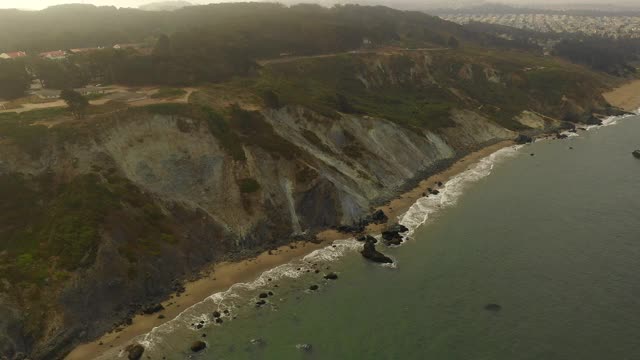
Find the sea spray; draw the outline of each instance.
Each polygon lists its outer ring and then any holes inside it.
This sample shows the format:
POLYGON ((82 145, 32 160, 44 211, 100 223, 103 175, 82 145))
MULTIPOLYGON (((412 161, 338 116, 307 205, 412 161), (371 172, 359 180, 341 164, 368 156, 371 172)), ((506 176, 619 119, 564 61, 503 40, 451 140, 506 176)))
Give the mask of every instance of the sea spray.
POLYGON ((133 341, 139 343, 151 350, 158 344, 162 342, 163 337, 171 335, 177 328, 188 329, 195 331, 200 329, 195 328, 190 324, 201 324, 207 326, 214 324, 209 314, 215 310, 221 312, 226 310, 231 314, 237 313, 241 307, 253 304, 253 300, 258 290, 273 285, 277 282, 286 279, 296 279, 309 274, 313 274, 318 265, 329 263, 339 260, 349 253, 358 251, 362 248, 362 244, 351 237, 350 239, 336 240, 330 245, 312 252, 300 259, 289 262, 266 271, 253 281, 244 283, 237 283, 231 286, 228 290, 212 294, 204 300, 186 309, 173 319, 152 329, 149 333, 140 336, 133 341))

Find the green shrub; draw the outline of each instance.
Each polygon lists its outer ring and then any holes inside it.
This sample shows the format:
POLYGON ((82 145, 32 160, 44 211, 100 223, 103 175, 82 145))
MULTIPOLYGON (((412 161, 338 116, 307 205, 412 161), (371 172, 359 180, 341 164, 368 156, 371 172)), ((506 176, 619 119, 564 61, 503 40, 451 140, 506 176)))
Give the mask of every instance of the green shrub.
POLYGON ((238 182, 241 193, 254 193, 260 190, 260 185, 255 179, 251 178, 246 178, 244 179, 240 179, 238 182))
POLYGON ((151 95, 151 98, 158 99, 162 99, 175 98, 183 96, 188 93, 184 90, 179 88, 161 88, 155 94, 151 95))

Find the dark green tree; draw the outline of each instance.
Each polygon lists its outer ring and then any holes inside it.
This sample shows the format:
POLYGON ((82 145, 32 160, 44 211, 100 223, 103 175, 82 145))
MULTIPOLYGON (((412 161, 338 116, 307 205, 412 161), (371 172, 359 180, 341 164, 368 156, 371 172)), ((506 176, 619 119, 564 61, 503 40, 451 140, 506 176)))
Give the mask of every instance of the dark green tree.
POLYGON ((24 96, 26 90, 29 88, 30 78, 26 71, 23 63, 18 61, 11 60, 7 61, 0 61, 0 98, 5 99, 15 99, 24 96))
POLYGON ((281 106, 279 98, 277 94, 272 90, 266 90, 262 93, 262 97, 265 107, 273 109, 279 109, 281 106))
POLYGON ((61 91, 61 97, 65 102, 68 106, 74 117, 78 119, 82 119, 86 114, 86 110, 89 105, 89 103, 87 99, 79 93, 70 89, 66 89, 61 91))
POLYGON ((343 113, 356 113, 355 109, 348 100, 343 94, 338 93, 337 95, 336 93, 336 103, 338 111, 342 112, 343 113))
POLYGON ((171 45, 170 40, 168 36, 163 34, 158 39, 153 50, 153 55, 157 57, 166 58, 168 58, 171 54, 171 45))
POLYGON ((456 37, 452 36, 450 36, 447 42, 447 46, 450 48, 456 49, 459 48, 460 44, 458 39, 456 37))

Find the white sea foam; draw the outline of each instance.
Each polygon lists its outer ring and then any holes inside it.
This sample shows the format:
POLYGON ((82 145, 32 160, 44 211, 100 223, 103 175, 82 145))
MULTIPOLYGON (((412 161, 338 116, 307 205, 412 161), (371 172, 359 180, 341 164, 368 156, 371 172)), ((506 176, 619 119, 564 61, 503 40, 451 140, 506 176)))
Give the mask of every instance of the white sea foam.
MULTIPOLYGON (((332 262, 338 260, 347 254, 362 249, 362 244, 352 238, 334 241, 331 245, 314 251, 299 260, 295 260, 266 271, 253 281, 244 283, 236 283, 225 291, 214 293, 204 300, 186 309, 175 318, 159 326, 152 329, 149 333, 139 336, 136 340, 148 349, 152 349, 160 342, 163 337, 168 336, 178 328, 197 330, 190 324, 197 324, 203 321, 205 327, 212 323, 210 313, 214 310, 222 311, 228 310, 232 315, 238 307, 254 302, 255 291, 282 279, 296 279, 315 269, 313 264, 332 262)), ((125 356, 122 351, 119 356, 125 356)))
POLYGON ((610 126, 618 124, 619 121, 630 117, 636 116, 640 114, 640 108, 631 114, 627 114, 619 116, 611 116, 606 118, 602 120, 602 125, 592 125, 587 127, 586 129, 588 130, 597 129, 597 128, 610 126))
POLYGON ((501 149, 482 159, 463 172, 453 177, 444 184, 438 195, 431 195, 419 199, 401 218, 400 223, 408 228, 409 230, 405 237, 411 239, 415 230, 421 225, 428 221, 431 215, 444 208, 454 205, 469 185, 489 175, 492 171, 495 164, 503 160, 514 156, 523 145, 518 145, 501 149))
MULTIPOLYGON (((332 245, 312 252, 300 260, 284 264, 264 272, 255 280, 251 282, 234 284, 227 290, 213 294, 201 302, 186 309, 175 318, 153 329, 147 334, 139 336, 136 340, 148 349, 152 349, 163 337, 169 335, 178 327, 189 329, 189 325, 204 321, 206 326, 212 323, 209 314, 212 308, 221 311, 227 310, 232 313, 240 306, 253 299, 248 295, 256 290, 264 287, 273 281, 298 278, 311 270, 314 263, 324 263, 339 260, 347 254, 361 249, 362 244, 352 238, 343 240, 334 241, 332 245)), ((525 145, 519 145, 501 149, 482 159, 465 171, 453 177, 444 184, 438 195, 432 195, 418 199, 400 219, 400 223, 410 229, 404 236, 410 239, 417 228, 428 221, 432 215, 440 210, 455 204, 468 186, 491 174, 495 164, 516 155, 518 150, 525 145)), ((633 115, 628 115, 605 118, 601 126, 609 126, 617 124, 619 120, 636 115, 640 115, 640 109, 633 115)), ((600 126, 588 126, 587 130, 602 127, 600 126)), ((123 350, 119 352, 118 357, 126 356, 123 350)), ((386 266, 393 268, 397 266, 395 260, 392 265, 386 266)), ((574 133, 565 133, 569 136, 578 136, 574 133)))

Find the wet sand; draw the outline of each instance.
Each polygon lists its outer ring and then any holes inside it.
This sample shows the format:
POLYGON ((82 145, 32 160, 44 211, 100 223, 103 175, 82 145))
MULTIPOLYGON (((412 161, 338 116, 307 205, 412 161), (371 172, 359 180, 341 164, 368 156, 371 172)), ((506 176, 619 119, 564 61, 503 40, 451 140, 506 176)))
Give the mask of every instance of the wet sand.
MULTIPOLYGON (((92 342, 78 346, 65 358, 69 360, 76 360, 93 359, 114 348, 120 348, 128 345, 134 337, 147 333, 156 327, 174 318, 183 311, 193 305, 202 301, 214 293, 226 290, 235 283, 252 281, 265 271, 280 265, 305 256, 315 250, 325 247, 333 241, 348 238, 348 235, 332 230, 326 230, 317 235, 319 243, 297 242, 279 248, 275 251, 265 252, 254 258, 238 262, 229 262, 216 264, 202 273, 202 277, 198 280, 184 284, 186 291, 179 296, 173 295, 162 303, 166 310, 150 315, 137 315, 133 320, 132 324, 123 328, 118 332, 113 331, 92 342), (164 315, 163 319, 157 318, 160 314, 164 315)), ((437 188, 436 182, 445 182, 452 177, 466 170, 472 165, 481 159, 502 148, 513 145, 513 141, 503 141, 474 152, 457 161, 447 169, 424 180, 416 187, 385 205, 378 208, 383 210, 389 219, 389 223, 394 223, 430 188, 437 188)), ((372 224, 366 230, 371 233, 380 233, 387 224, 372 224)))
POLYGON ((603 95, 608 102, 614 106, 616 106, 630 112, 638 110, 640 107, 640 80, 633 80, 603 95))

